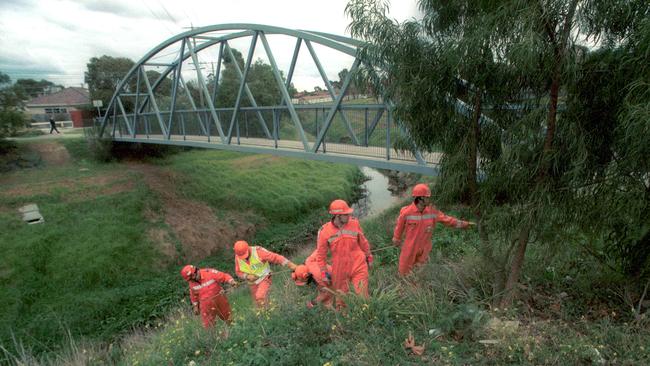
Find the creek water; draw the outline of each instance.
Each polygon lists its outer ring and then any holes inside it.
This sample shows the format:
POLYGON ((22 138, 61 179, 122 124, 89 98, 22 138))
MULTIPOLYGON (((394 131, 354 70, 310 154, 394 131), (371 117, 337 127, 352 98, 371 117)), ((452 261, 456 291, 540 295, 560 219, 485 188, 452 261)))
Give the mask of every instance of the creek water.
MULTIPOLYGON (((366 167, 361 167, 362 173, 370 179, 361 184, 364 194, 360 200, 353 204, 354 214, 357 218, 369 218, 377 215, 399 202, 401 199, 400 195, 391 192, 391 183, 387 177, 375 169, 366 167)), ((396 191, 393 187, 392 192, 396 191)))

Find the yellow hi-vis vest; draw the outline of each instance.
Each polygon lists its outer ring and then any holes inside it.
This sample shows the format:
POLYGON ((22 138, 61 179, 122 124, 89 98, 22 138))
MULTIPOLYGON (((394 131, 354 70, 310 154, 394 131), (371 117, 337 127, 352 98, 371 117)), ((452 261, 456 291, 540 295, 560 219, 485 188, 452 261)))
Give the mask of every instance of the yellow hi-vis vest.
POLYGON ((239 268, 241 272, 254 275, 259 278, 254 283, 259 284, 266 277, 271 273, 270 266, 268 262, 262 262, 259 258, 257 252, 257 247, 253 246, 251 249, 251 254, 249 260, 250 264, 243 259, 239 259, 239 268))

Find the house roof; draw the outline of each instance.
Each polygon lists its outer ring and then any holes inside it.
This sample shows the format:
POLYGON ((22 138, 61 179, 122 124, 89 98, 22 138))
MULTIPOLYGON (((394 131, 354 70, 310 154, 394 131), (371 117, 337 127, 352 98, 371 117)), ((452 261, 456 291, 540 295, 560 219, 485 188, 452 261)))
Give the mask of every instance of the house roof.
POLYGON ((57 106, 80 105, 90 104, 90 97, 87 89, 78 87, 69 87, 58 92, 47 95, 45 95, 34 98, 27 102, 27 107, 34 106, 57 106))

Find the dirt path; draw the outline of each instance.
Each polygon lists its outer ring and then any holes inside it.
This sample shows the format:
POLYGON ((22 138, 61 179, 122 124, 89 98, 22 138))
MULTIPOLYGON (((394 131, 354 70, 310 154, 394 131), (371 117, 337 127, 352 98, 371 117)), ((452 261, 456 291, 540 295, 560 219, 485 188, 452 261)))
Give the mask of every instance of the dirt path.
POLYGON ((59 166, 68 163, 70 160, 70 156, 67 150, 64 146, 57 142, 42 142, 38 143, 30 143, 29 148, 39 153, 42 159, 47 165, 54 166, 59 166))
MULTIPOLYGON (((163 205, 164 221, 174 232, 175 236, 181 242, 184 259, 191 262, 205 258, 222 249, 229 249, 235 240, 250 238, 255 232, 253 224, 246 222, 242 215, 228 212, 228 222, 217 219, 213 210, 204 203, 180 197, 177 191, 177 186, 182 183, 178 174, 158 166, 141 163, 128 163, 129 169, 135 172, 142 174, 145 182, 160 198, 163 205)), ((165 241, 165 234, 158 229, 150 233, 150 238, 156 241, 165 241)), ((163 245, 162 249, 164 253, 168 252, 167 245, 163 245)))

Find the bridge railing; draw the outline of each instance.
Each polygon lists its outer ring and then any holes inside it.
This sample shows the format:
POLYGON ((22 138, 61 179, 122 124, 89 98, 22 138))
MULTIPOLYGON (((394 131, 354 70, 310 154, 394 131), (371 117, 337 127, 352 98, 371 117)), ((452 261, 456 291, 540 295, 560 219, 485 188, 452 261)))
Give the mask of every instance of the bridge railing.
MULTIPOLYGON (((385 105, 377 104, 340 105, 316 152, 326 154, 341 154, 401 161, 412 161, 417 160, 412 151, 396 149, 398 140, 406 138, 393 120, 390 112, 385 105)), ((304 147, 286 106, 273 106, 269 107, 241 107, 230 129, 230 122, 235 108, 214 108, 225 134, 231 130, 230 139, 226 139, 226 144, 235 145, 264 147, 304 151, 304 147)), ((158 115, 165 121, 170 120, 170 111, 115 114, 108 117, 107 128, 113 137, 125 138, 205 141, 216 144, 222 144, 213 115, 209 109, 185 110, 175 110, 169 130, 169 136, 165 136, 158 121, 158 115)), ((294 105, 307 140, 312 148, 325 125, 331 105, 294 105)), ((438 162, 435 154, 422 155, 424 162, 434 164, 438 162)))

